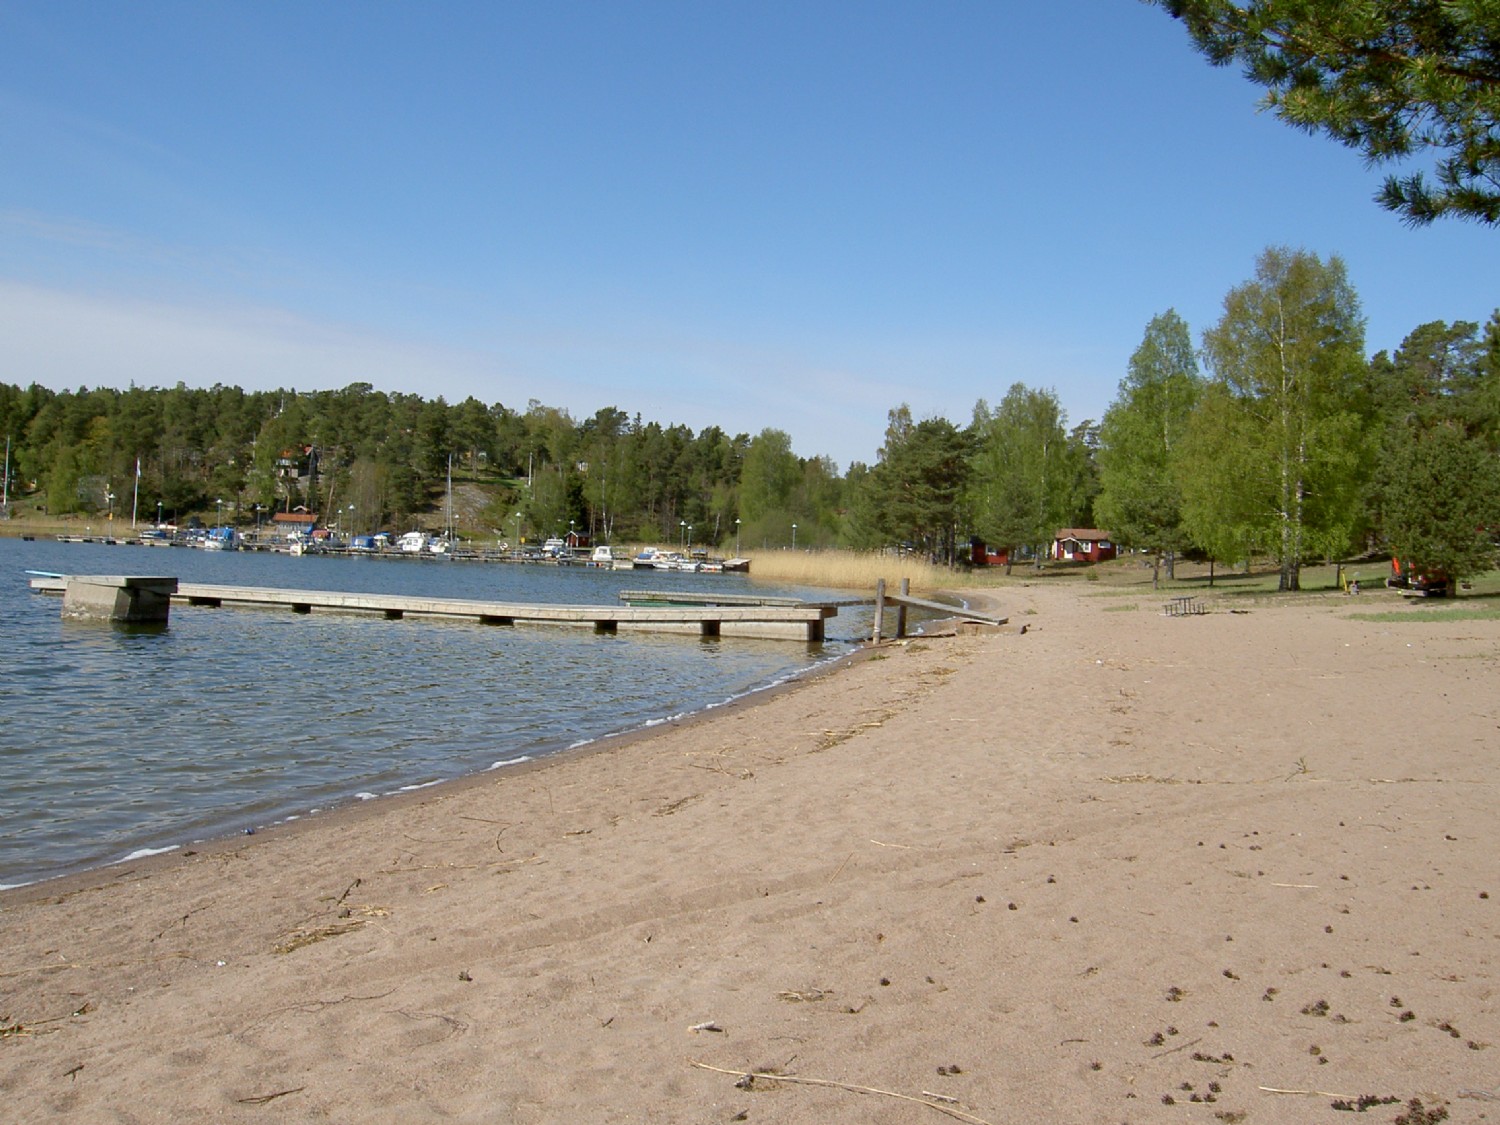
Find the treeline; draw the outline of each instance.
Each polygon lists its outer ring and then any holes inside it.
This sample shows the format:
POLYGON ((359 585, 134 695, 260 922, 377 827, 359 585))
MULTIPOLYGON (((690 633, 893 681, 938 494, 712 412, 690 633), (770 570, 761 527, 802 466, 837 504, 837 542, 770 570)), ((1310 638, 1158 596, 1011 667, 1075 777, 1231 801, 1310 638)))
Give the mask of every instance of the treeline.
POLYGON ((966 426, 895 407, 876 460, 840 471, 827 457, 798 457, 786 432, 770 428, 756 435, 659 424, 608 406, 583 421, 533 400, 525 409, 384 393, 360 383, 335 391, 246 392, 234 387, 63 391, 0 384, 0 431, 12 444, 11 500, 23 495, 53 515, 125 510, 138 490, 141 518, 222 515, 240 522, 302 506, 353 532, 440 524, 450 475, 481 502, 465 506, 464 532, 500 537, 586 531, 597 540, 683 542, 721 546, 902 547, 945 561, 963 559, 971 536, 1014 549, 1041 551, 1060 527, 1102 527, 1124 546, 1145 548, 1167 560, 1190 550, 1229 563, 1267 554, 1281 562, 1283 587, 1296 589, 1300 565, 1384 548, 1458 578, 1492 565, 1500 507, 1500 312, 1486 324, 1434 322, 1416 327, 1395 353, 1366 358, 1359 302, 1339 259, 1273 248, 1259 258, 1253 277, 1226 295, 1222 317, 1195 345, 1188 325, 1171 310, 1153 319, 1103 420, 1071 426, 1055 392, 1016 383, 993 406, 981 399, 966 426))
POLYGON ((795 522, 802 544, 835 543, 843 483, 830 460, 797 458, 785 433, 769 430, 757 437, 646 421, 609 406, 580 423, 563 411, 534 401, 522 411, 469 398, 456 404, 354 384, 340 390, 247 392, 236 387, 49 390, 0 384, 0 433, 11 440, 11 500, 27 498, 48 515, 127 513, 137 494, 141 519, 184 520, 193 516, 245 523, 302 507, 353 532, 441 524, 450 473, 471 498, 476 484, 485 503, 465 505, 469 535, 551 535, 574 527, 602 539, 677 541, 691 524, 697 542, 727 542, 737 527, 747 545, 788 543, 795 522))

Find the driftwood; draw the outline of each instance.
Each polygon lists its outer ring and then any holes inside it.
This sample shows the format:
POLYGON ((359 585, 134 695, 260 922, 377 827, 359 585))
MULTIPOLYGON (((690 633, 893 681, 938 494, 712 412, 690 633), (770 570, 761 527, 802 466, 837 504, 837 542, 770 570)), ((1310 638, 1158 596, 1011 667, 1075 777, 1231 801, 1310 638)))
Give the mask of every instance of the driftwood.
POLYGON ((983 1119, 966 1113, 949 1105, 927 1100, 926 1097, 941 1097, 941 1095, 914 1096, 887 1090, 823 1079, 773 1074, 750 1071, 725 1069, 693 1060, 692 1066, 718 1073, 740 1077, 743 1082, 761 1079, 768 1081, 792 1083, 840 1089, 853 1092, 887 1097, 919 1104, 975 1125, 993 1125, 983 1119))

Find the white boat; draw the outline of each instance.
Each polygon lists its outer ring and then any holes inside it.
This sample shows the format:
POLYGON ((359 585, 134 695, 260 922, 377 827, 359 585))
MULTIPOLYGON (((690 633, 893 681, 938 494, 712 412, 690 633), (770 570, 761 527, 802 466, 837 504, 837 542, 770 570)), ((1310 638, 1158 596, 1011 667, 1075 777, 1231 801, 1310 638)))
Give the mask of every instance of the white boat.
POLYGON ((231 527, 221 527, 209 528, 200 545, 207 550, 238 550, 238 533, 231 527))
POLYGON ((613 568, 616 561, 611 545, 598 545, 593 548, 589 561, 589 565, 608 569, 613 568))
POLYGON ((427 549, 429 537, 426 533, 419 531, 411 531, 401 535, 397 542, 397 549, 401 552, 407 554, 421 554, 427 549))
POLYGON ((445 555, 450 553, 452 548, 452 544, 450 540, 444 537, 430 539, 427 549, 431 554, 438 555, 445 555))

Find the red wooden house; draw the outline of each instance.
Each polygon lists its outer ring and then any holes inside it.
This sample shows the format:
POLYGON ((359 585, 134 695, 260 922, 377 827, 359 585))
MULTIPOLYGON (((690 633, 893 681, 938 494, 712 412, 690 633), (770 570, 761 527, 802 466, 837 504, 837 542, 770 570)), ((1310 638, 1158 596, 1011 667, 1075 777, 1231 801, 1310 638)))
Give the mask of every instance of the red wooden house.
POLYGON ((1107 531, 1091 528, 1066 528, 1058 531, 1052 544, 1051 557, 1057 560, 1099 562, 1116 558, 1117 551, 1107 531))

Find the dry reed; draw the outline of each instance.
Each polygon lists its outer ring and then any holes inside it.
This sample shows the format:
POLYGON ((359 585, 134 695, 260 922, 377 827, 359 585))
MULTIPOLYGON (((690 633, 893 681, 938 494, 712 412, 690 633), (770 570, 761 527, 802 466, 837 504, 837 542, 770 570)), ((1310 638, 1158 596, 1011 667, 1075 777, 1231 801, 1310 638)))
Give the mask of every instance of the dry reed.
POLYGON ((774 582, 873 592, 878 579, 884 578, 893 592, 902 578, 909 578, 913 591, 945 589, 974 584, 973 575, 933 564, 914 556, 833 550, 810 551, 766 550, 745 553, 751 560, 751 577, 774 582))

